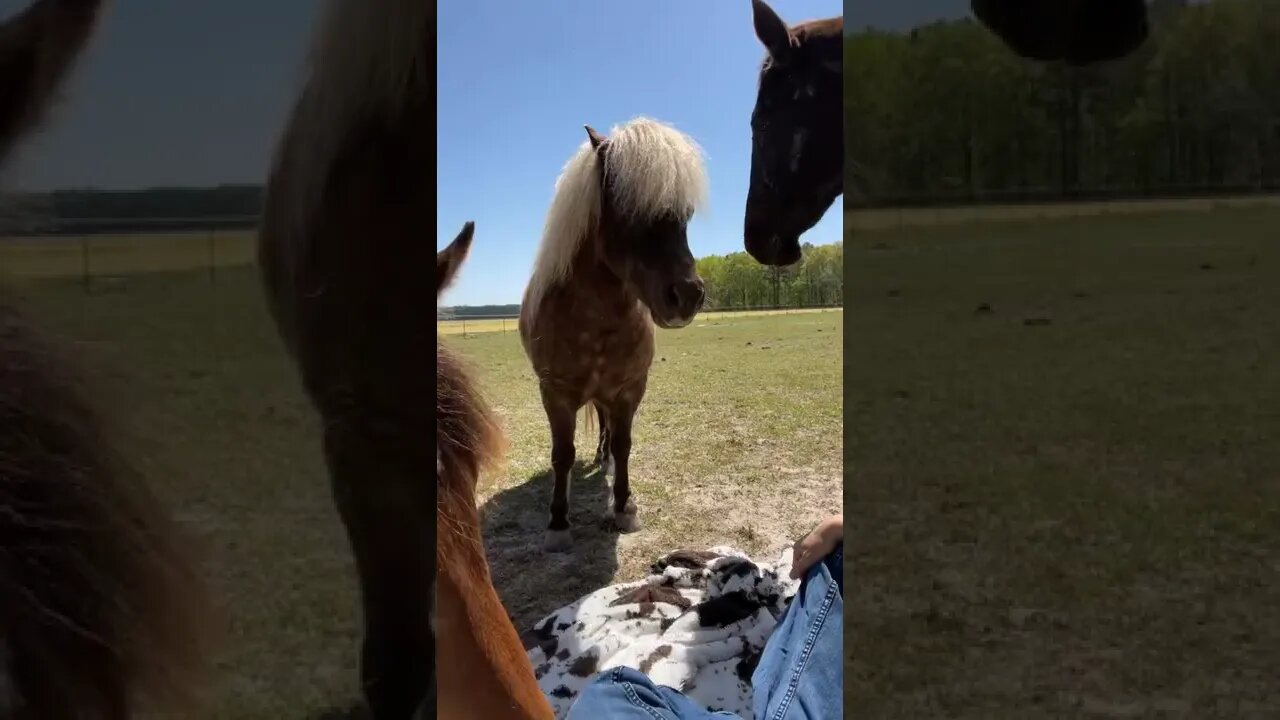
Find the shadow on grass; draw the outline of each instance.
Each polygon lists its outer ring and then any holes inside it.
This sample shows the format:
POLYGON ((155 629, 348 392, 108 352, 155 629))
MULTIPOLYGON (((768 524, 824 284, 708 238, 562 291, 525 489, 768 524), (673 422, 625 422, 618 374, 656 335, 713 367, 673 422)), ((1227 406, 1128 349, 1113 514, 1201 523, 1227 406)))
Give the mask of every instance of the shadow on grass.
POLYGON ((371 720, 371 716, 364 702, 357 699, 347 706, 339 707, 334 707, 319 711, 309 716, 307 720, 371 720))
POLYGON ((579 461, 575 464, 570 487, 570 520, 574 546, 568 553, 549 553, 543 549, 552 485, 550 468, 529 478, 526 482, 498 493, 480 508, 484 538, 494 584, 518 632, 523 633, 544 615, 612 582, 618 566, 617 547, 619 534, 606 510, 609 484, 602 469, 579 461))

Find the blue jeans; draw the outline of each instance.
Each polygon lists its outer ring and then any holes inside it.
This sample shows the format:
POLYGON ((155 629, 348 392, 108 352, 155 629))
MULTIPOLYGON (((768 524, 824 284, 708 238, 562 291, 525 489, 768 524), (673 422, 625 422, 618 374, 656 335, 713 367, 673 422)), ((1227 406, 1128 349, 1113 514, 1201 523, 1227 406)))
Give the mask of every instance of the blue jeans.
MULTIPOLYGON (((808 571, 799 589, 767 643, 752 677, 754 720, 838 720, 843 717, 843 544, 808 571)), ((582 693, 565 720, 700 720, 738 717, 728 712, 709 712, 674 689, 653 684, 646 676, 632 668, 619 667, 601 672, 582 693)))

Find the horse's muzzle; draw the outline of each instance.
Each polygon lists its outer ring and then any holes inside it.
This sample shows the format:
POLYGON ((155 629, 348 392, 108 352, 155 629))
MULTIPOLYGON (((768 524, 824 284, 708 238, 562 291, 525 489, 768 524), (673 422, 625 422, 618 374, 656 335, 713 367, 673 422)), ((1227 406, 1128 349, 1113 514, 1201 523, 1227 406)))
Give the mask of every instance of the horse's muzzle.
POLYGON ((757 262, 770 266, 788 266, 794 264, 800 260, 802 255, 798 235, 786 235, 770 230, 755 230, 748 224, 744 237, 745 249, 757 262))

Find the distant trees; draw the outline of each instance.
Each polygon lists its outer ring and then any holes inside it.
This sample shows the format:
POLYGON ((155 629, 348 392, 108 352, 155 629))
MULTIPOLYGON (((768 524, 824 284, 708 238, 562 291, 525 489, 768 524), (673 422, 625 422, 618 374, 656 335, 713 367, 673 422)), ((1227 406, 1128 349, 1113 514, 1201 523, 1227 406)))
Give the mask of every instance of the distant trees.
POLYGON ((514 317, 519 315, 520 304, 504 304, 502 305, 484 305, 448 307, 440 308, 440 313, 446 313, 451 317, 461 318, 466 317, 514 317))
POLYGON ((218 227, 252 228, 255 224, 262 204, 263 188, 258 185, 225 185, 213 187, 158 187, 139 190, 109 191, 90 189, 69 189, 43 193, 11 194, 0 208, 0 220, 10 232, 62 234, 73 233, 196 230, 218 227))
POLYGON ((801 262, 786 268, 763 267, 744 252, 704 257, 697 261, 697 268, 707 287, 707 309, 723 309, 777 306, 828 305, 843 304, 843 242, 817 246, 807 243, 802 246, 803 256, 801 262))
POLYGON ((847 171, 846 206, 926 199, 980 201, 1021 193, 1062 197, 1105 192, 1160 195, 1174 189, 1211 188, 1260 189, 1280 184, 1280 15, 1273 0, 1216 0, 1206 3, 1154 0, 1152 37, 1134 56, 1111 65, 1076 69, 1021 60, 978 23, 968 20, 934 23, 906 34, 871 31, 855 32, 846 38, 845 80, 847 171))

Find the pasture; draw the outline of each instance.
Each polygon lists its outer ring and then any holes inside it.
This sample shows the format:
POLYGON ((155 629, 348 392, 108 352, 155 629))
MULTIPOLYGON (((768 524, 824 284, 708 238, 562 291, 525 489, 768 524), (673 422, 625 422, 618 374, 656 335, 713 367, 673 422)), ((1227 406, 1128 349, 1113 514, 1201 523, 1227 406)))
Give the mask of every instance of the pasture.
MULTIPOLYGON (((19 287, 33 313, 64 338, 81 346, 95 381, 158 489, 203 542, 210 574, 224 606, 229 635, 212 695, 211 717, 226 720, 344 718, 357 697, 358 607, 353 566, 324 475, 318 426, 266 315, 255 270, 243 264, 251 247, 243 237, 216 257, 228 259, 239 246, 242 264, 208 273, 203 235, 180 238, 120 238, 99 247, 114 248, 113 283, 86 293, 79 282, 80 243, 60 241, 71 250, 29 241, 0 244, 0 272, 19 287)), ((519 627, 601 585, 638 578, 656 555, 678 548, 730 543, 754 553, 772 552, 841 507, 841 320, 839 311, 756 317, 704 317, 682 331, 661 331, 647 397, 636 420, 631 479, 645 528, 621 538, 604 525, 604 480, 589 467, 576 475, 571 498, 577 550, 569 556, 545 556, 540 549, 550 492, 549 434, 516 333, 491 333, 446 340, 470 361, 502 420, 510 445, 505 469, 481 480, 482 509, 496 585, 519 627)), ((589 462, 596 441, 579 429, 579 457, 589 462)))
POLYGON ((939 222, 926 211, 906 211, 904 224, 857 213, 846 218, 849 311, 845 318, 846 490, 850 509, 848 574, 852 588, 847 634, 846 707, 850 717, 1053 718, 1066 717, 1275 717, 1280 711, 1275 669, 1280 659, 1280 316, 1280 207, 1226 207, 1208 201, 1204 207, 1122 212, 1075 210, 1062 217, 1024 220, 971 210, 963 221, 939 222))

